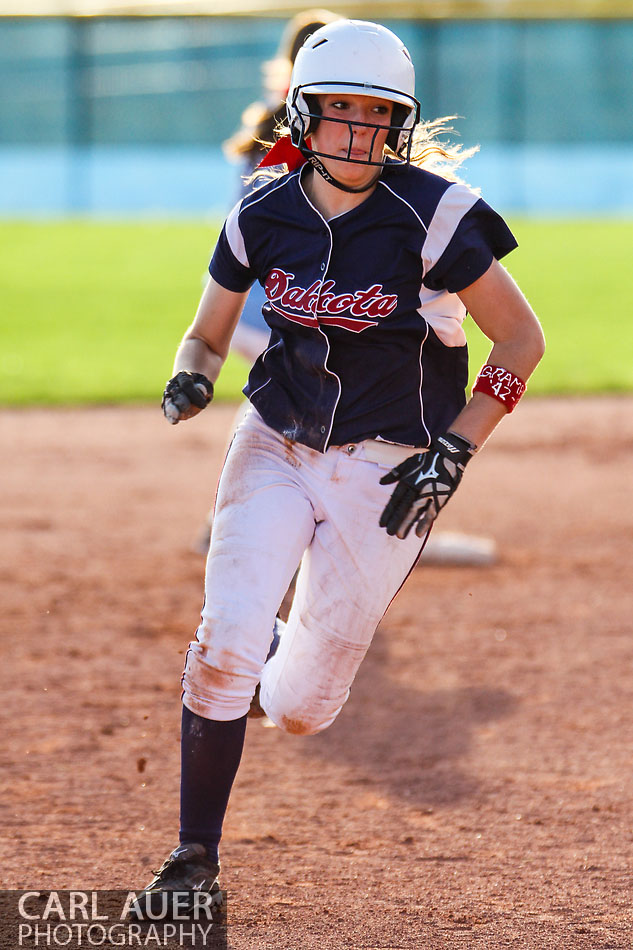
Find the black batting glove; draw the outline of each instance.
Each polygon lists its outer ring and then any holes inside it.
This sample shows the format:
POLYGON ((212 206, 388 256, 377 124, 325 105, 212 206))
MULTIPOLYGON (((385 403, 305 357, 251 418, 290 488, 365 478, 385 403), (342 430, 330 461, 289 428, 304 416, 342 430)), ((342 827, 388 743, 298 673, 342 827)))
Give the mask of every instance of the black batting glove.
POLYGON ((386 528, 388 534, 404 539, 415 524, 415 532, 420 538, 429 530, 436 517, 458 487, 465 467, 475 451, 475 445, 451 431, 434 439, 426 452, 416 454, 406 459, 379 480, 381 484, 398 483, 380 518, 380 526, 386 528))
POLYGON ((167 382, 161 404, 165 416, 170 423, 175 425, 180 421, 188 419, 197 414, 209 404, 213 397, 213 384, 204 374, 182 371, 167 382))

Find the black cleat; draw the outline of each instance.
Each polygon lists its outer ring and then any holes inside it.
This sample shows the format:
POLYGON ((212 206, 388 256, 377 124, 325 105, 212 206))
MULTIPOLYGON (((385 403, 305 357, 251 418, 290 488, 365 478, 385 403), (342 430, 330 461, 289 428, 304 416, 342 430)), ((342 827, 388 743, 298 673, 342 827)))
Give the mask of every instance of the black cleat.
POLYGON ((222 903, 222 893, 218 882, 219 864, 208 858, 206 849, 202 844, 192 843, 180 845, 171 853, 148 886, 139 893, 129 910, 129 917, 139 920, 156 920, 186 918, 192 911, 201 916, 205 916, 205 910, 219 907, 222 903))

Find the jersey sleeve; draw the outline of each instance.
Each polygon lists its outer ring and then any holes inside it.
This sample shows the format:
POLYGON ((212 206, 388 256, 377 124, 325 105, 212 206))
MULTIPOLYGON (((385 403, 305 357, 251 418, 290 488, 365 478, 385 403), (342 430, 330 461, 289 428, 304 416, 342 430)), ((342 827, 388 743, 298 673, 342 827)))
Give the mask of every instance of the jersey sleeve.
POLYGON ((247 291, 253 283, 257 276, 250 262, 240 226, 239 216, 242 202, 238 202, 225 221, 209 265, 209 272, 215 281, 228 290, 240 293, 247 291))
MULTIPOLYGON (((447 290, 453 294, 466 288, 485 273, 494 259, 500 259, 517 247, 517 242, 503 218, 480 197, 472 203, 458 220, 454 209, 447 209, 447 213, 441 216, 449 220, 431 221, 425 246, 432 237, 430 254, 424 255, 425 261, 424 285, 433 290, 447 290)), ((456 185, 447 190, 449 194, 454 189, 468 191, 462 186, 456 185)))

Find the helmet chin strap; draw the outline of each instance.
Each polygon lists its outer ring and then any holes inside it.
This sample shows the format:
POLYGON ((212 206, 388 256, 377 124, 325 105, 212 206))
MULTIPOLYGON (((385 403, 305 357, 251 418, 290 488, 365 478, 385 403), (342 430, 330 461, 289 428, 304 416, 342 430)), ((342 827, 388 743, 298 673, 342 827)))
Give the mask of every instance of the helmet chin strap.
POLYGON ((359 194, 369 190, 375 185, 381 174, 382 170, 382 166, 380 166, 376 174, 370 182, 360 187, 351 187, 346 185, 334 178, 315 154, 305 147, 299 147, 307 161, 328 183, 345 192, 355 194, 359 194))

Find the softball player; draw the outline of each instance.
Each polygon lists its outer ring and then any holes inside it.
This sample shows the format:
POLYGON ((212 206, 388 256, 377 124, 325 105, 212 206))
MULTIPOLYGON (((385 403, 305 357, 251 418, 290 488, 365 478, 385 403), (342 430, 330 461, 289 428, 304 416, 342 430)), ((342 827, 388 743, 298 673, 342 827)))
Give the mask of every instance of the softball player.
POLYGON ((218 849, 224 815, 241 755, 249 708, 257 688, 262 709, 279 728, 297 735, 315 734, 329 726, 340 712, 379 621, 418 558, 435 518, 458 486, 466 465, 504 415, 513 409, 544 350, 541 328, 528 303, 498 260, 517 245, 505 222, 469 187, 428 170, 429 161, 447 155, 420 122, 411 58, 400 40, 382 25, 341 19, 314 32, 297 54, 287 100, 289 135, 277 143, 265 162, 289 168, 240 201, 226 220, 210 264, 210 278, 193 323, 182 340, 163 399, 164 414, 173 424, 197 414, 208 404, 248 291, 255 280, 265 289, 269 344, 251 371, 245 392, 252 404, 232 442, 219 483, 201 623, 189 647, 183 677, 183 699, 180 843, 138 898, 133 912, 143 916, 177 892, 217 891, 218 849), (467 355, 462 322, 467 310, 494 345, 467 400, 467 355), (299 562, 295 599, 276 652, 270 649, 277 610, 299 562))

